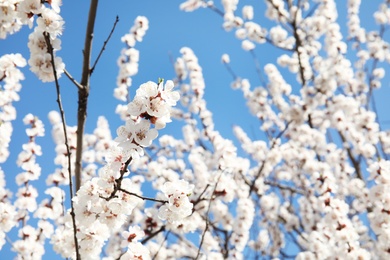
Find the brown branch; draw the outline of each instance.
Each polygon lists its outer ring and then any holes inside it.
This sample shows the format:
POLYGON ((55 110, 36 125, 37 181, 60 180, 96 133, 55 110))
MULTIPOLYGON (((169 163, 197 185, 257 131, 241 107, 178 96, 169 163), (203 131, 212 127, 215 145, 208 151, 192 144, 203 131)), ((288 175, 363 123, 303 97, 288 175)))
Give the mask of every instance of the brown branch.
POLYGON ((260 81, 263 85, 264 86, 266 86, 266 84, 263 76, 262 73, 259 60, 258 59, 254 51, 255 50, 250 50, 250 53, 254 61, 257 74, 258 74, 260 81))
POLYGON ((164 243, 165 243, 165 240, 166 242, 170 233, 170 232, 169 230, 166 234, 164 239, 160 245, 159 249, 157 251, 154 255, 152 259, 152 260, 156 259, 156 258, 158 254, 162 248, 164 243))
POLYGON ((152 233, 146 238, 141 241, 142 244, 144 244, 151 239, 157 235, 161 232, 165 231, 165 224, 164 226, 160 226, 162 227, 158 230, 152 233))
POLYGON ((139 198, 143 200, 147 200, 157 202, 163 203, 164 204, 169 202, 165 200, 162 200, 146 197, 139 195, 135 193, 133 193, 121 188, 120 188, 116 190, 121 191, 129 195, 131 195, 139 198))
POLYGON ((279 188, 281 190, 287 190, 293 193, 295 193, 303 195, 307 194, 302 190, 291 186, 281 184, 277 182, 268 180, 264 180, 264 182, 267 186, 268 185, 279 188))
POLYGON ((68 164, 68 175, 69 181, 70 197, 71 209, 70 216, 71 214, 73 228, 76 258, 77 260, 81 259, 80 256, 77 235, 77 229, 74 210, 73 201, 73 193, 72 172, 72 168, 70 147, 69 146, 67 133, 66 126, 65 113, 62 106, 60 87, 58 80, 57 73, 55 65, 54 53, 52 45, 50 41, 50 34, 45 32, 44 35, 47 47, 47 50, 51 57, 51 62, 55 81, 57 96, 57 101, 61 116, 64 135, 64 141, 66 148, 67 152, 68 164))
MULTIPOLYGON (((199 259, 200 255, 200 253, 205 237, 205 235, 209 227, 209 214, 211 207, 212 200, 214 197, 214 195, 213 195, 215 192, 220 179, 223 173, 223 171, 222 171, 219 176, 216 182, 211 196, 210 196, 208 208, 206 214, 206 225, 202 235, 200 243, 198 249, 197 255, 195 259, 195 260, 199 259)), ((206 187, 205 191, 207 189, 207 185, 206 187)))
MULTIPOLYGON (((359 163, 355 158, 353 154, 351 149, 350 148, 346 148, 346 149, 348 156, 352 163, 355 169, 357 175, 359 179, 360 179, 364 181, 363 175, 361 171, 359 163)), ((343 144, 347 143, 346 139, 343 134, 339 131, 339 135, 343 143, 343 144)))
MULTIPOLYGON (((265 159, 262 165, 261 165, 259 170, 257 174, 253 180, 250 186, 249 191, 248 197, 250 197, 253 190, 254 190, 256 181, 261 175, 266 163, 265 159)), ((275 146, 276 144, 276 142, 287 130, 291 122, 292 121, 288 122, 287 123, 285 127, 274 139, 270 148, 271 151, 275 146)))
POLYGON ((80 83, 75 80, 69 72, 65 69, 64 68, 64 72, 66 76, 67 76, 69 80, 71 80, 74 85, 79 89, 82 89, 83 87, 80 83))
POLYGON ((121 170, 120 171, 120 177, 117 179, 115 179, 114 189, 110 195, 110 196, 106 198, 102 197, 107 200, 111 200, 111 199, 116 197, 116 195, 117 191, 121 189, 121 185, 124 175, 127 171, 127 169, 132 160, 132 157, 130 157, 124 164, 121 170))
POLYGON ((116 15, 116 19, 109 35, 106 40, 105 40, 101 49, 98 56, 95 61, 91 69, 90 70, 90 74, 92 74, 93 73, 96 66, 98 62, 106 47, 106 46, 112 35, 118 22, 119 22, 119 17, 117 16, 116 15))
MULTIPOLYGON (((213 4, 210 5, 206 3, 208 8, 216 13, 222 17, 224 17, 225 13, 219 9, 213 4)), ((204 2, 206 2, 205 0, 204 2)))
POLYGON ((288 47, 283 47, 279 45, 278 45, 269 38, 268 37, 264 37, 264 39, 265 39, 267 43, 271 44, 272 46, 281 50, 287 51, 289 52, 293 52, 294 50, 295 49, 286 48, 288 47))
POLYGON ((203 191, 201 193, 198 197, 198 199, 193 202, 193 205, 195 206, 201 201, 205 199, 203 198, 202 197, 204 193, 205 193, 209 186, 209 184, 207 184, 203 191))
POLYGON ((115 179, 114 189, 110 195, 110 196, 106 198, 105 197, 101 197, 106 200, 110 200, 113 198, 117 197, 116 194, 119 191, 121 191, 129 195, 131 195, 139 198, 145 200, 153 201, 163 203, 163 204, 168 203, 168 201, 155 199, 147 197, 144 197, 135 193, 130 192, 124 189, 122 189, 121 185, 124 175, 127 171, 127 169, 132 160, 132 157, 130 157, 124 164, 121 170, 120 171, 120 177, 117 179, 115 179))
POLYGON ((87 104, 90 88, 90 77, 91 73, 90 68, 90 63, 92 47, 92 43, 96 14, 97 12, 98 0, 91 0, 89 13, 88 18, 88 22, 86 30, 85 43, 83 53, 84 57, 83 62, 82 78, 80 84, 83 88, 79 88, 78 95, 78 105, 77 128, 77 141, 76 158, 75 169, 76 187, 76 191, 80 188, 81 184, 82 157, 83 143, 84 131, 87 112, 87 104))
POLYGON ((296 22, 297 21, 296 17, 298 13, 297 11, 294 19, 291 23, 293 30, 294 37, 296 41, 295 50, 295 51, 297 54, 298 59, 300 76, 302 81, 302 84, 303 88, 306 84, 306 81, 304 75, 304 67, 303 67, 301 55, 299 49, 302 45, 302 42, 299 35, 298 34, 298 26, 296 22))
POLYGON ((229 73, 233 78, 235 80, 239 79, 238 78, 237 74, 234 72, 229 63, 224 63, 225 66, 229 73))

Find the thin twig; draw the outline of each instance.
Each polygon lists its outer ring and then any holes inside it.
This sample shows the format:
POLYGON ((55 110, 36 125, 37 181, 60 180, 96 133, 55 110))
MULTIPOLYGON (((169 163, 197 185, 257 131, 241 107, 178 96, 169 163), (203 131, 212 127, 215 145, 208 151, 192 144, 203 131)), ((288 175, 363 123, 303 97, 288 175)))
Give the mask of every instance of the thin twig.
POLYGON ((141 241, 142 244, 144 244, 151 239, 157 235, 161 232, 165 231, 165 225, 162 225, 160 229, 152 233, 146 238, 141 241))
POLYGON ((120 188, 121 190, 121 185, 124 175, 127 171, 127 169, 132 160, 132 156, 130 156, 130 158, 125 162, 120 171, 120 177, 117 179, 115 179, 114 189, 110 195, 110 196, 106 198, 102 197, 106 200, 111 200, 111 199, 116 197, 116 193, 117 193, 120 188))
POLYGON ((94 63, 91 69, 90 70, 90 74, 92 74, 93 73, 96 66, 98 62, 106 47, 106 46, 112 35, 118 22, 119 22, 119 17, 117 16, 116 15, 116 19, 109 35, 105 41, 104 42, 99 54, 94 63))
POLYGON ((209 224, 209 213, 211 208, 211 204, 214 197, 214 195, 213 195, 215 192, 220 179, 223 173, 223 171, 222 171, 219 176, 214 187, 212 194, 210 197, 209 202, 208 208, 206 214, 206 225, 202 235, 200 243, 198 249, 197 255, 195 259, 199 259, 200 255, 200 250, 201 252, 202 245, 204 241, 206 232, 207 232, 209 224))
POLYGON ((17 251, 17 250, 14 245, 14 244, 10 238, 6 235, 5 234, 5 239, 10 245, 13 251, 14 250, 16 253, 17 251))
POLYGON ((252 51, 251 49, 250 53, 254 61, 256 69, 256 71, 259 77, 261 84, 263 84, 263 86, 266 86, 266 83, 262 74, 261 67, 260 68, 260 63, 253 49, 252 51))
POLYGON ((72 219, 74 238, 75 247, 76 253, 76 258, 77 260, 81 259, 79 251, 77 235, 77 229, 74 210, 73 201, 73 190, 72 175, 72 171, 71 167, 72 167, 70 147, 69 146, 66 126, 65 113, 63 109, 61 98, 60 87, 58 80, 57 73, 55 65, 54 54, 52 45, 50 41, 50 33, 43 33, 47 46, 47 50, 51 57, 51 62, 55 81, 57 96, 57 101, 59 108, 61 116, 64 135, 64 142, 66 147, 68 160, 68 172, 69 184, 70 196, 71 210, 70 214, 72 219))
POLYGON ((219 9, 213 4, 209 5, 209 3, 207 6, 208 8, 216 13, 222 17, 224 17, 225 13, 219 9))
POLYGON ((131 195, 139 198, 143 200, 147 200, 157 202, 163 203, 164 204, 169 202, 165 200, 160 200, 152 198, 142 196, 135 193, 133 193, 121 188, 119 188, 118 191, 121 191, 129 195, 131 195))
POLYGON ((264 180, 264 184, 265 184, 276 187, 282 190, 287 190, 293 193, 295 193, 303 195, 307 194, 302 190, 291 186, 281 184, 277 182, 268 180, 264 180))
POLYGON ((77 83, 77 79, 76 81, 69 72, 65 69, 64 70, 65 75, 72 81, 72 82, 78 89, 82 89, 83 87, 78 81, 77 83))
POLYGON ((224 64, 226 68, 233 78, 235 80, 239 79, 238 78, 238 77, 231 67, 230 64, 226 63, 224 63, 224 64))
POLYGON ((269 38, 268 37, 264 37, 264 39, 265 39, 267 43, 271 44, 272 46, 281 50, 288 51, 288 52, 292 52, 295 50, 287 47, 285 47, 278 45, 273 41, 269 38))
MULTIPOLYGON (((259 170, 257 174, 253 180, 250 186, 249 191, 248 197, 250 197, 253 190, 254 190, 256 181, 261 175, 266 163, 264 159, 264 161, 262 165, 261 165, 259 170)), ((287 123, 285 127, 274 139, 270 148, 271 151, 275 146, 276 144, 276 142, 287 130, 291 122, 292 121, 288 122, 287 123)))
MULTIPOLYGON (((351 148, 346 148, 346 149, 348 156, 352 163, 354 167, 358 178, 364 181, 364 178, 362 173, 361 170, 359 162, 356 160, 352 152, 351 148)), ((347 141, 344 135, 339 131, 339 135, 344 145, 348 142, 347 141)))
POLYGON ((159 252, 163 246, 163 245, 165 242, 166 240, 167 242, 168 236, 170 233, 170 232, 169 230, 166 234, 166 235, 163 241, 160 245, 159 249, 158 250, 153 257, 152 260, 156 259, 157 256, 159 252))
POLYGON ((198 203, 204 199, 201 198, 208 188, 209 186, 209 184, 206 185, 206 186, 199 196, 197 200, 193 202, 193 204, 194 206, 198 204, 198 203))

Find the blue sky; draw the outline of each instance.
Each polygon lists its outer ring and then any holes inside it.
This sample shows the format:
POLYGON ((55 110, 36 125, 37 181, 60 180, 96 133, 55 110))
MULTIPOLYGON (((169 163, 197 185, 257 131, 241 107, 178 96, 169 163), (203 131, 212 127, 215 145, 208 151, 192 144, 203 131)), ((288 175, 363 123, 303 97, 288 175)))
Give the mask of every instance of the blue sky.
MULTIPOLYGON (((95 127, 98 116, 105 115, 109 120, 112 132, 122 123, 114 111, 118 102, 113 96, 118 70, 116 62, 121 50, 125 45, 119 39, 127 33, 138 15, 146 16, 149 20, 149 28, 143 41, 135 46, 140 52, 139 72, 133 79, 132 93, 140 84, 150 80, 155 81, 159 78, 172 79, 175 75, 169 56, 178 57, 180 48, 186 46, 192 48, 202 66, 206 84, 206 98, 209 109, 213 112, 216 128, 226 137, 234 140, 231 127, 235 124, 243 126, 251 137, 261 138, 262 134, 258 130, 259 122, 250 115, 240 92, 232 90, 230 86, 232 79, 221 62, 221 54, 229 53, 232 67, 238 75, 251 79, 252 87, 260 85, 252 58, 249 54, 241 49, 241 42, 235 38, 233 32, 227 33, 222 29, 222 17, 207 9, 201 9, 192 13, 186 13, 179 10, 179 4, 183 1, 151 0, 137 1, 119 0, 117 1, 100 1, 95 30, 92 61, 96 57, 111 29, 117 15, 120 21, 91 79, 91 92, 89 100, 86 131, 91 132, 95 127)), ((36 140, 43 147, 43 157, 37 159, 43 168, 42 179, 54 170, 53 162, 54 154, 49 154, 54 146, 50 137, 50 125, 46 114, 51 110, 58 110, 54 83, 41 83, 26 67, 23 71, 26 77, 21 94, 21 100, 15 104, 19 115, 14 124, 14 131, 9 160, 1 166, 5 172, 8 185, 15 191, 14 178, 21 170, 16 167, 15 161, 23 143, 28 141, 22 119, 28 113, 32 113, 40 118, 46 126, 46 136, 36 140)), ((60 10, 65 22, 65 28, 62 38, 62 50, 58 52, 66 64, 66 68, 78 81, 81 76, 82 52, 89 2, 85 1, 66 1, 60 10)), ((71 125, 76 125, 77 89, 64 75, 60 80, 63 102, 67 123, 71 125)), ((19 52, 28 60, 27 38, 31 30, 26 26, 21 32, 0 41, 0 55, 19 52)), ((390 85, 384 84, 381 95, 375 95, 381 112, 381 121, 387 121, 383 128, 390 128, 390 117, 386 112, 389 108, 387 101, 390 96, 390 85)), ((275 62, 279 51, 265 43, 255 50, 262 66, 269 62, 275 62)), ((371 15, 381 1, 363 1, 362 24, 371 29, 376 28, 371 15)), ((264 6, 263 1, 248 0, 239 5, 249 4, 255 7, 255 21, 268 28, 273 24, 264 20, 264 6)), ((168 125, 165 131, 169 133, 177 133, 181 130, 168 125)), ((345 27, 345 9, 339 13, 341 25, 345 27)), ((9 245, 0 252, 0 256, 8 256, 9 245)), ((339 1, 344 7, 346 1, 339 1)), ((296 78, 288 76, 290 80, 296 78)), ((289 84, 296 85, 295 81, 289 84)))

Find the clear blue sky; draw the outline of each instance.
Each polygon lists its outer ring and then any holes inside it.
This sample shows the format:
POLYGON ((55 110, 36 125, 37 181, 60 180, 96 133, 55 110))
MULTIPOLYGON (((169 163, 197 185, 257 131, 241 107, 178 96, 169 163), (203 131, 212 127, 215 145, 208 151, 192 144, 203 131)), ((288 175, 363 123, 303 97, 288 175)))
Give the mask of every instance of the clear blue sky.
MULTIPOLYGON (((186 13, 179 10, 179 4, 183 1, 151 0, 137 1, 120 0, 116 1, 100 1, 95 30, 92 61, 95 58, 112 27, 117 15, 120 21, 91 79, 91 93, 89 101, 86 131, 91 132, 95 127, 98 116, 105 115, 109 120, 112 132, 122 123, 114 111, 118 102, 113 96, 118 70, 116 62, 121 50, 125 45, 119 39, 127 33, 138 15, 146 16, 149 20, 149 28, 142 43, 137 43, 136 47, 140 52, 139 74, 133 77, 132 92, 142 83, 151 80, 156 81, 159 77, 169 79, 174 78, 174 71, 168 56, 179 57, 179 49, 185 46, 192 48, 197 56, 202 67, 206 83, 206 98, 209 109, 213 112, 216 127, 225 137, 234 139, 231 129, 232 124, 238 124, 248 130, 248 134, 258 138, 262 136, 258 129, 259 123, 250 115, 240 92, 231 90, 230 85, 232 79, 221 62, 221 55, 229 52, 232 66, 238 75, 251 79, 252 87, 260 85, 251 56, 241 49, 241 42, 235 38, 233 32, 227 33, 222 29, 222 17, 207 9, 201 9, 192 13, 186 13)), ((21 121, 28 112, 37 115, 46 125, 46 137, 37 139, 42 146, 44 155, 37 160, 43 168, 42 178, 53 172, 54 166, 52 162, 54 157, 51 153, 53 146, 50 136, 50 126, 46 114, 51 110, 58 110, 54 83, 40 83, 27 67, 23 71, 26 77, 22 84, 21 100, 14 104, 18 112, 18 117, 14 124, 13 140, 11 144, 11 155, 8 161, 1 166, 7 175, 6 180, 9 186, 15 191, 14 178, 20 171, 15 162, 22 145, 28 140, 24 132, 25 127, 21 121)), ((78 80, 81 76, 82 53, 89 1, 66 1, 60 10, 65 22, 65 28, 62 38, 62 50, 58 52, 66 64, 66 69, 78 80)), ((77 89, 64 75, 60 80, 62 95, 68 125, 76 125, 77 89)), ((0 55, 19 52, 28 60, 27 38, 31 30, 26 26, 21 32, 0 41, 0 55)), ((382 95, 375 95, 381 111, 381 121, 387 121, 384 127, 389 128, 390 117, 386 112, 390 108, 387 101, 390 96, 389 85, 384 83, 382 95)), ((276 60, 279 51, 266 44, 257 47, 256 54, 262 65, 276 60)), ((376 28, 371 15, 381 1, 363 1, 362 23, 372 29, 376 28)), ((241 3, 255 6, 255 21, 268 28, 272 23, 264 22, 264 1, 246 0, 241 3)), ((8 259, 9 245, 6 245, 0 253, 0 258, 8 259)), ((340 14, 341 25, 345 27, 345 7, 340 14)), ((165 131, 170 132, 180 131, 168 125, 165 131)), ((344 7, 346 1, 337 1, 344 7)), ((290 85, 296 85, 294 80, 290 85)))

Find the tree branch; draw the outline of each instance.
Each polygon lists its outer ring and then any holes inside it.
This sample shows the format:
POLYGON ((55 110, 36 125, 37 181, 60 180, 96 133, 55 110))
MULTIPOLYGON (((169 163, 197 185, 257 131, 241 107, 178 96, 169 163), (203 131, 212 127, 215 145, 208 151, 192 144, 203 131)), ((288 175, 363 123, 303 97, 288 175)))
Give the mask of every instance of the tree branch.
POLYGON ((83 88, 79 88, 78 95, 78 106, 77 129, 77 139, 76 160, 75 169, 76 187, 76 191, 80 188, 81 184, 82 159, 83 141, 84 132, 85 124, 87 113, 87 104, 90 88, 90 77, 91 73, 90 68, 90 63, 92 47, 92 43, 96 14, 97 12, 98 0, 91 0, 87 26, 86 31, 85 43, 83 52, 84 56, 83 63, 82 78, 80 83, 83 88))
MULTIPOLYGON (((257 174, 253 180, 249 188, 249 192, 248 197, 250 197, 253 190, 254 190, 256 181, 261 175, 263 170, 265 166, 266 161, 265 159, 262 165, 261 165, 259 170, 257 174)), ((292 121, 288 122, 287 123, 284 129, 280 132, 279 133, 274 139, 270 148, 271 151, 275 146, 276 144, 276 142, 287 130, 291 122, 292 121)))
MULTIPOLYGON (((199 259, 200 255, 200 253, 205 237, 205 235, 208 229, 209 225, 209 212, 211 208, 212 199, 214 198, 214 194, 215 192, 220 179, 223 173, 223 171, 222 171, 219 176, 216 182, 211 196, 210 196, 208 208, 206 214, 206 225, 202 235, 200 243, 198 249, 197 255, 195 259, 195 260, 199 259)), ((206 188, 205 191, 207 188, 206 186, 206 188)))
POLYGON ((62 106, 60 87, 58 80, 55 64, 54 54, 52 45, 50 41, 50 34, 45 32, 42 34, 44 35, 47 47, 47 50, 51 57, 51 62, 55 81, 57 96, 57 101, 61 116, 62 123, 64 135, 64 141, 66 148, 67 152, 68 164, 68 175, 69 181, 70 197, 71 209, 70 216, 71 214, 73 228, 75 248, 76 258, 77 260, 81 259, 79 251, 77 235, 77 230, 75 216, 73 202, 73 193, 72 172, 72 168, 70 147, 69 146, 67 133, 66 126, 65 113, 62 106))
POLYGON ((65 75, 72 81, 72 82, 79 90, 83 88, 83 86, 73 78, 71 74, 65 69, 64 70, 65 75))
POLYGON ((104 51, 106 46, 112 35, 118 22, 119 22, 119 18, 120 17, 116 16, 116 19, 109 35, 106 40, 107 41, 104 41, 103 45, 100 51, 98 56, 95 61, 91 69, 90 70, 90 74, 92 74, 93 73, 96 66, 100 58, 104 51))
POLYGON ((161 232, 165 231, 165 224, 164 226, 160 226, 162 227, 158 230, 150 234, 151 235, 141 241, 142 244, 144 244, 151 239, 157 235, 161 232))
MULTIPOLYGON (((363 180, 364 181, 363 175, 361 171, 359 162, 356 160, 353 154, 351 149, 350 148, 346 148, 346 149, 348 156, 352 163, 355 169, 357 175, 359 179, 363 180)), ((344 145, 347 141, 343 134, 339 131, 339 135, 344 145)))
POLYGON ((263 84, 263 86, 266 86, 266 83, 262 74, 261 67, 260 68, 260 63, 254 51, 255 50, 250 50, 250 53, 254 61, 257 74, 258 74, 261 84, 263 84))
POLYGON ((152 260, 156 259, 157 256, 163 246, 165 242, 165 240, 166 242, 170 233, 170 231, 168 231, 165 236, 164 240, 163 241, 160 245, 159 249, 158 250, 153 257, 152 260))
POLYGON ((303 190, 296 188, 292 186, 284 185, 277 182, 268 180, 264 180, 264 182, 267 186, 268 185, 279 188, 281 190, 287 190, 293 193, 301 194, 302 195, 306 195, 306 194, 303 190))
POLYGON ((147 200, 157 202, 164 203, 162 204, 168 203, 168 201, 155 199, 153 198, 146 197, 139 195, 135 193, 130 192, 121 188, 119 188, 118 191, 121 191, 129 195, 131 195, 139 198, 143 200, 147 200))

